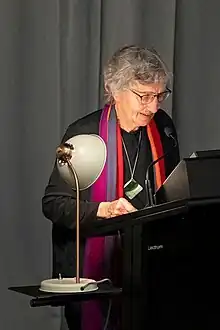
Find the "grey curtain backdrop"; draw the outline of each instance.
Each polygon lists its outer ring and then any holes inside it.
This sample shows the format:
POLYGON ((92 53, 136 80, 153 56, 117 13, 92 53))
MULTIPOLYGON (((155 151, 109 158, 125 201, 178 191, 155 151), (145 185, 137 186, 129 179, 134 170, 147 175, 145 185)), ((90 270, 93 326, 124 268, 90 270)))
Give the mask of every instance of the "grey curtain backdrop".
POLYGON ((186 156, 197 149, 220 148, 220 133, 219 129, 220 115, 220 101, 219 84, 220 68, 219 61, 220 55, 219 36, 220 22, 219 18, 220 4, 219 0, 176 0, 55 0, 0 0, 0 25, 1 35, 0 64, 0 100, 1 186, 1 220, 0 243, 1 255, 0 290, 1 295, 0 326, 2 330, 25 330, 29 329, 54 330, 61 328, 60 309, 48 307, 30 308, 29 304, 30 298, 8 291, 9 286, 29 285, 38 284, 44 279, 51 276, 51 224, 41 214, 41 198, 54 162, 55 149, 68 125, 76 119, 100 107, 103 103, 103 95, 101 74, 103 63, 119 46, 130 43, 137 43, 157 48, 174 74, 173 96, 166 104, 167 111, 172 115, 178 131, 182 156, 186 156))

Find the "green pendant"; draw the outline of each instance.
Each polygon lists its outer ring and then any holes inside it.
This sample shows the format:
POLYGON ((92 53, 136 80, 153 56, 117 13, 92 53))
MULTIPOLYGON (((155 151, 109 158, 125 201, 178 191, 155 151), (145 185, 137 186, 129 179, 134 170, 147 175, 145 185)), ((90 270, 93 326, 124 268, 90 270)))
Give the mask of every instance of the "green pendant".
POLYGON ((124 190, 125 194, 128 198, 132 200, 133 198, 139 194, 139 192, 143 190, 143 187, 137 182, 132 178, 129 181, 128 180, 124 186, 124 190))

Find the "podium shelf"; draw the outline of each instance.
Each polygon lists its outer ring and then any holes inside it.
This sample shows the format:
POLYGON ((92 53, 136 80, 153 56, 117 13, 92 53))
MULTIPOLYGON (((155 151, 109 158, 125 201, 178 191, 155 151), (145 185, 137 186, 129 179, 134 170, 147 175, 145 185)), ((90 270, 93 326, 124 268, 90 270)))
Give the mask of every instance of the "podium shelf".
POLYGON ((72 301, 81 301, 95 299, 104 299, 114 297, 122 294, 122 288, 117 288, 105 283, 103 283, 98 285, 98 290, 89 292, 69 293, 62 294, 60 293, 49 293, 41 291, 39 285, 25 286, 21 286, 9 287, 8 289, 11 291, 33 297, 30 301, 30 306, 32 307, 51 306, 55 307, 56 306, 63 306, 68 303, 72 301))

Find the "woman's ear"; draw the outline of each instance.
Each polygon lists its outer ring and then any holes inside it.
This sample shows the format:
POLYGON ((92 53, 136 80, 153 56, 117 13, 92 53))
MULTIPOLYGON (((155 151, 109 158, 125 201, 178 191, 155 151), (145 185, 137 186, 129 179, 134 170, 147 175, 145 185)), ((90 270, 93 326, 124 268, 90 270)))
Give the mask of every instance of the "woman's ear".
POLYGON ((121 90, 117 90, 112 93, 112 97, 114 100, 114 101, 119 103, 121 102, 123 98, 124 93, 123 89, 121 92, 121 90))

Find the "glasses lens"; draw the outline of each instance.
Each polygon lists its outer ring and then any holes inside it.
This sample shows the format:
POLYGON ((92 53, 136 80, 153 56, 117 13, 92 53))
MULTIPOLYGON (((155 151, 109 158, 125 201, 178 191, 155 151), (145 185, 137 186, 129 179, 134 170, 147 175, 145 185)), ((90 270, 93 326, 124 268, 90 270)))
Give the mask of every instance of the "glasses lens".
POLYGON ((143 96, 142 97, 142 103, 147 104, 152 102, 154 98, 154 94, 148 94, 143 96))
POLYGON ((169 91, 165 91, 165 92, 158 94, 158 102, 162 102, 166 100, 170 94, 170 92, 169 91))

